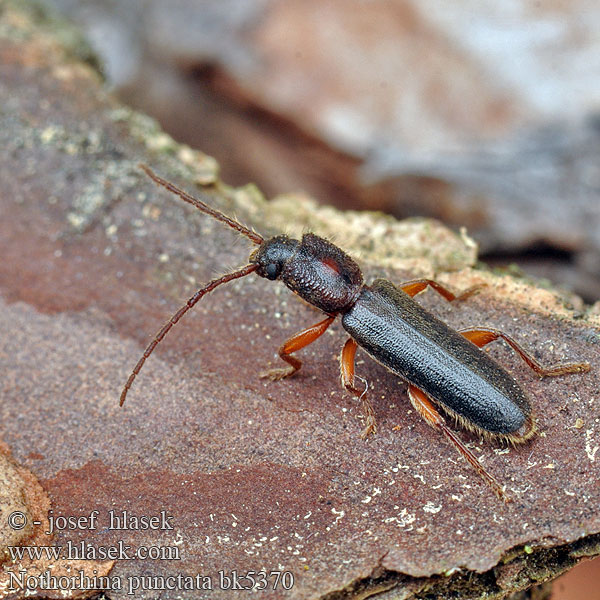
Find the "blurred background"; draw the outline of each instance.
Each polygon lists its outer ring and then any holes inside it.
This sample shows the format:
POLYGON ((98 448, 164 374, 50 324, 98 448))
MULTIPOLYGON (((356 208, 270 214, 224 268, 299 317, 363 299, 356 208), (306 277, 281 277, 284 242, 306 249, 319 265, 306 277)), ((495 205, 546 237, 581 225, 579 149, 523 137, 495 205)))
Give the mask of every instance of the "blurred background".
MULTIPOLYGON (((224 181, 237 186, 254 181, 269 198, 280 193, 305 192, 320 201, 343 208, 381 210, 402 218, 412 216, 436 217, 454 229, 464 226, 480 245, 481 259, 492 265, 544 278, 594 304, 600 297, 600 5, 594 0, 549 1, 425 0, 45 0, 81 27, 102 61, 108 85, 127 103, 155 117, 173 137, 217 158, 224 181)), ((592 561, 578 567, 555 583, 553 599, 600 599, 600 585, 589 585, 593 578, 600 583, 600 562, 592 561)))

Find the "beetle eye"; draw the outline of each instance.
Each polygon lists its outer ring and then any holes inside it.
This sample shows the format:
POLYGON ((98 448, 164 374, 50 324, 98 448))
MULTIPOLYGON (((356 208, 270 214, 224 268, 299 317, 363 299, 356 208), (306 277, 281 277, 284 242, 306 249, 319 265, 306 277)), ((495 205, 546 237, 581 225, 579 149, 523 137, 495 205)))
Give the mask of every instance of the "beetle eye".
POLYGON ((266 264, 265 271, 266 277, 271 280, 272 280, 276 279, 278 275, 279 269, 278 265, 275 263, 271 263, 267 265, 266 264))

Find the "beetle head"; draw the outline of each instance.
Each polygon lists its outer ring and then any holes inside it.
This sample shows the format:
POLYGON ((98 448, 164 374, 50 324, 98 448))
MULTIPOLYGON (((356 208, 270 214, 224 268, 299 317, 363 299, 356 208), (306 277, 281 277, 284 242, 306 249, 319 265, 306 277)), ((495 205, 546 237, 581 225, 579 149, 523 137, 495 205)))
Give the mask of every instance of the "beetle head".
POLYGON ((280 278, 284 266, 296 252, 299 246, 300 242, 285 235, 279 235, 264 241, 257 250, 252 253, 250 257, 250 263, 258 266, 256 273, 260 276, 272 280, 280 278))

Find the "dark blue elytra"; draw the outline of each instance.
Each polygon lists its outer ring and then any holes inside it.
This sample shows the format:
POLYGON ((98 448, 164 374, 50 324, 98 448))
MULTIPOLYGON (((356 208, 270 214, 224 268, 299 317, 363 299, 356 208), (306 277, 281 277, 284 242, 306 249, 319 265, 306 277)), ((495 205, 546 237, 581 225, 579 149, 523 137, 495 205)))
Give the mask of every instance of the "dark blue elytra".
POLYGON ((467 423, 492 434, 509 435, 529 427, 532 410, 521 387, 505 370, 472 343, 426 310, 408 295, 388 281, 379 278, 369 287, 364 287, 357 301, 342 317, 343 327, 369 355, 396 374, 424 391, 432 398, 455 414, 466 419, 467 423))

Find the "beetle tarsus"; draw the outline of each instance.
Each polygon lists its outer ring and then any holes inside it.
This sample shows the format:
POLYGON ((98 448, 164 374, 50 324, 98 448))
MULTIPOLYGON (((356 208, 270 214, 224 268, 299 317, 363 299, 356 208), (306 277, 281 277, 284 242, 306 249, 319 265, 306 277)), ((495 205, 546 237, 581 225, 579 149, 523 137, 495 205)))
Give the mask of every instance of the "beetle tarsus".
POLYGON ((296 373, 300 369, 293 367, 281 368, 275 368, 264 371, 259 374, 259 377, 265 379, 269 379, 272 381, 278 381, 282 379, 286 378, 296 373))
POLYGON ((325 319, 314 325, 293 335, 280 346, 278 353, 281 359, 290 365, 290 367, 284 368, 276 368, 265 371, 260 374, 260 378, 268 378, 274 381, 289 377, 298 371, 302 367, 302 362, 291 354, 296 352, 311 344, 323 334, 335 319, 335 316, 329 315, 325 319))
POLYGON ((456 297, 454 301, 461 302, 478 294, 484 289, 489 286, 485 283, 480 283, 472 286, 466 290, 456 297))
MULTIPOLYGON (((367 439, 371 434, 375 434, 377 430, 376 420, 374 414, 366 414, 366 425, 360 435, 361 439, 367 439)), ((372 410, 370 403, 368 403, 369 408, 372 410)), ((364 404, 363 406, 363 414, 364 412, 364 404)))

